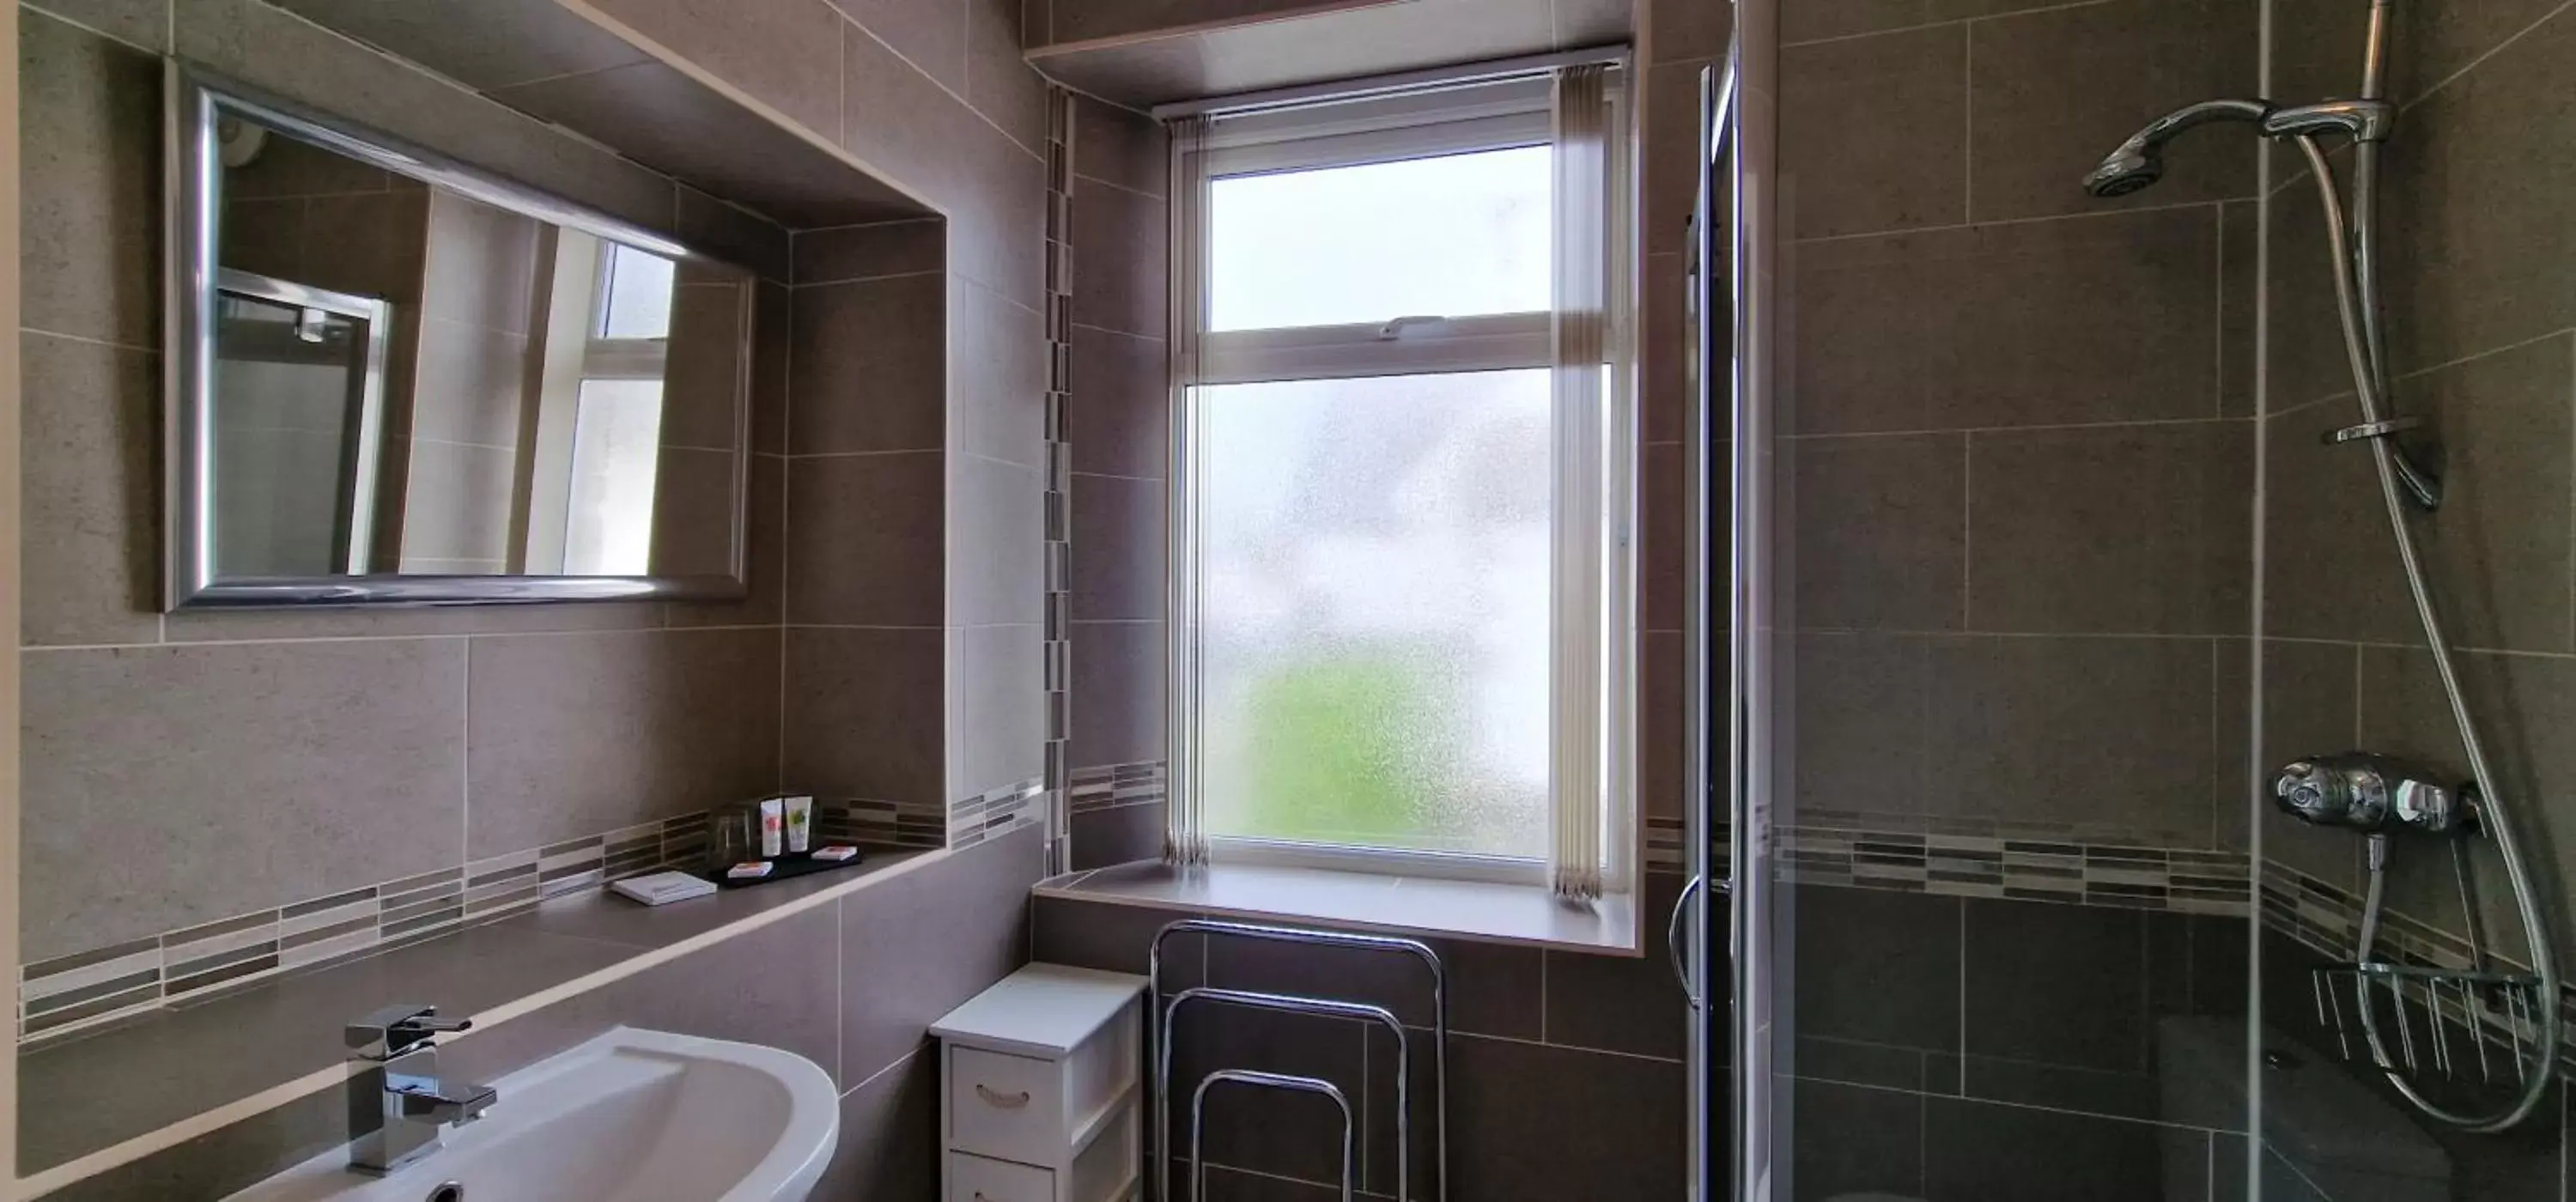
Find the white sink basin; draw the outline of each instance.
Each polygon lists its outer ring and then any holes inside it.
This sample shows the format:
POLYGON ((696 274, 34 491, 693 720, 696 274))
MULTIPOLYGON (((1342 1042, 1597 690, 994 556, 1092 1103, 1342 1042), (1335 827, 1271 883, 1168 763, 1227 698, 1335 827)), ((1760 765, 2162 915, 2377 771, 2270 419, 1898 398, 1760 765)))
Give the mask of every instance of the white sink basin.
POLYGON ((838 1131, 838 1096, 823 1069, 792 1053, 760 1046, 621 1027, 497 1081, 498 1099, 480 1121, 445 1131, 444 1148, 384 1178, 350 1172, 341 1147, 232 1197, 239 1202, 420 1202, 445 1182, 461 1183, 466 1202, 791 1202, 806 1198, 834 1154, 838 1131))

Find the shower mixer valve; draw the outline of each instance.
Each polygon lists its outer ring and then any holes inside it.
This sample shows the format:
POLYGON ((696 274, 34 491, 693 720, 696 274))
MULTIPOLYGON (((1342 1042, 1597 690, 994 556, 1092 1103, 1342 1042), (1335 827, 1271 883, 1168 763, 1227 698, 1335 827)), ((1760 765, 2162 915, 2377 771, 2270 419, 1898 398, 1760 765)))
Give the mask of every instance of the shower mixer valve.
POLYGON ((2431 833, 2474 830, 2475 812, 2465 789, 2440 783, 2430 771, 2391 757, 2356 751, 2300 759, 2283 767, 2272 782, 2276 802, 2290 814, 2311 824, 2375 833, 2395 829, 2409 829, 2431 833))

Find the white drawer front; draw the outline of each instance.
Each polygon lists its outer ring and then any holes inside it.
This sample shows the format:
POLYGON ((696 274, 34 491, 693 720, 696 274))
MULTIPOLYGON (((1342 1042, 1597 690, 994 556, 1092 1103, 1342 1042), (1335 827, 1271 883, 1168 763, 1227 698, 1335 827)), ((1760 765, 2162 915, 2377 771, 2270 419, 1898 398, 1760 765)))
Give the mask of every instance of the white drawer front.
POLYGON ((946 1160, 945 1202, 1054 1202, 1053 1174, 1045 1170, 951 1151, 946 1160))
POLYGON ((950 1048, 950 1124, 952 1148, 1025 1163, 1056 1164, 1067 1154, 1069 1138, 1063 1108, 1063 1086, 1054 1062, 960 1047, 950 1048))

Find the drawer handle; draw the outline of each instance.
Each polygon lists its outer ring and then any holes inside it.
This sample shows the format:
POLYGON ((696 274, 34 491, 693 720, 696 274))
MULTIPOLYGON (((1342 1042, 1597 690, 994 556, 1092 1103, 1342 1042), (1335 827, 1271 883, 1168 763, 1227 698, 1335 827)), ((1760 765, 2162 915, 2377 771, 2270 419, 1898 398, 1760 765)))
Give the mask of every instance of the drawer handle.
POLYGON ((1032 1095, 1025 1090, 1010 1094, 1001 1094, 978 1082, 974 1088, 981 1099, 989 1105, 1005 1109, 1016 1109, 1026 1106, 1031 1100, 1032 1095))

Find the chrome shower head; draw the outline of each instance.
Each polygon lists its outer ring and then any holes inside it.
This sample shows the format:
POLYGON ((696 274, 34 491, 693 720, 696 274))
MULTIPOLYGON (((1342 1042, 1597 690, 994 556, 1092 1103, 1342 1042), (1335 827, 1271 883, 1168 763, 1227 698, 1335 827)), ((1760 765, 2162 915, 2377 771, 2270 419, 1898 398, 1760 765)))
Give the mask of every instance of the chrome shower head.
POLYGON ((2157 118, 2121 144, 2084 177, 2084 188, 2094 196, 2108 198, 2136 192, 2156 183, 2164 172, 2162 149, 2165 143, 2185 130, 2201 124, 2225 120, 2261 122, 2274 113, 2274 106, 2264 100, 2218 99, 2194 104, 2157 118))
POLYGON ((2084 177, 2084 186, 2091 195, 2102 198, 2118 197, 2144 189, 2160 179, 2164 171, 2161 155, 2151 150, 2131 148, 2125 145, 2084 177))

